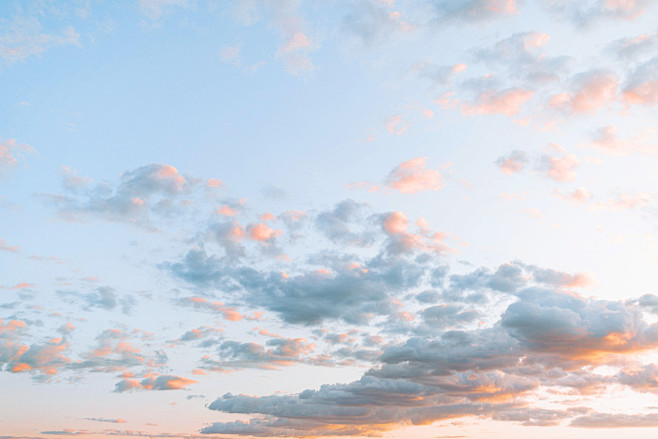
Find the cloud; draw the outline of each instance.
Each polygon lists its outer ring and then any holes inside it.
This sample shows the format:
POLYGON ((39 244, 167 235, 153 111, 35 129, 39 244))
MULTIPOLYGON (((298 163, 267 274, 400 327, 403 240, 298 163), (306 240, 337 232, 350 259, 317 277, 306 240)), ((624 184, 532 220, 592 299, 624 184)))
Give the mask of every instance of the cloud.
POLYGON ((267 341, 265 345, 250 342, 224 341, 218 347, 216 357, 207 357, 202 360, 201 368, 214 371, 225 371, 235 369, 251 368, 268 369, 275 369, 305 360, 313 352, 315 345, 302 338, 283 338, 279 337, 267 341))
POLYGON ((60 178, 63 186, 68 190, 75 191, 88 187, 94 180, 86 176, 78 176, 76 170, 63 164, 60 168, 60 178))
MULTIPOLYGON (((184 197, 191 196, 197 180, 184 177, 171 165, 151 164, 123 173, 120 177, 120 181, 115 187, 104 181, 78 195, 41 194, 41 197, 55 205, 60 216, 66 219, 83 219, 87 217, 99 218, 104 220, 125 222, 152 229, 151 216, 166 217, 185 210, 189 203, 184 197)), ((78 192, 83 185, 71 185, 71 175, 69 170, 63 181, 65 188, 78 192)))
POLYGON ((149 377, 142 380, 129 379, 125 379, 119 382, 115 386, 115 392, 123 392, 133 390, 151 390, 155 391, 174 390, 183 390, 188 386, 197 382, 197 381, 173 375, 163 375, 155 377, 149 377))
POLYGON ((443 187, 441 176, 438 170, 434 169, 425 169, 427 157, 419 157, 402 163, 394 168, 387 177, 385 185, 389 188, 407 194, 412 194, 425 191, 437 191, 443 187))
POLYGON ((503 114, 509 116, 514 116, 520 113, 523 106, 533 95, 533 91, 520 88, 513 88, 500 91, 492 90, 485 90, 481 92, 473 103, 462 103, 461 110, 464 115, 482 114, 503 114))
POLYGON ((362 247, 367 247, 373 244, 375 240, 375 235, 366 227, 370 224, 366 218, 368 211, 367 204, 348 199, 338 203, 333 209, 321 212, 315 217, 315 225, 320 232, 333 243, 338 244, 347 244, 362 247))
POLYGON ((24 153, 35 153, 36 151, 32 146, 25 144, 19 144, 16 140, 12 138, 0 142, 0 174, 7 172, 18 166, 25 161, 24 153))
POLYGON ((624 20, 631 21, 642 15, 651 3, 649 0, 598 0, 591 2, 579 2, 567 0, 542 0, 541 5, 547 9, 558 17, 563 19, 567 19, 579 26, 586 27, 602 20, 624 20))
POLYGON ((658 413, 638 414, 622 414, 600 413, 593 413, 585 416, 578 417, 572 421, 569 425, 573 427, 590 428, 639 428, 658 427, 658 413))
POLYGON ((235 286, 235 291, 241 291, 239 298, 251 307, 264 308, 278 315, 285 322, 306 325, 316 325, 325 320, 340 320, 350 323, 364 323, 376 316, 392 313, 392 293, 402 288, 407 288, 417 285, 425 271, 423 267, 401 259, 378 257, 360 265, 367 270, 342 269, 336 272, 314 269, 284 276, 278 271, 260 271, 250 267, 236 267, 201 251, 190 250, 182 263, 166 264, 162 266, 174 275, 193 283, 216 285, 228 282, 235 286))
POLYGON ((519 150, 515 150, 504 156, 498 158, 495 163, 500 169, 504 174, 511 175, 520 172, 525 166, 529 160, 528 155, 526 152, 519 150))
MULTIPOLYGON (((436 421, 474 415, 484 418, 521 423, 525 425, 556 425, 567 419, 573 419, 573 425, 586 426, 589 408, 573 407, 563 410, 547 410, 526 405, 541 387, 561 389, 568 388, 577 393, 587 394, 595 389, 601 390, 613 380, 621 384, 631 383, 628 378, 612 378, 594 373, 584 365, 615 364, 615 355, 655 348, 658 344, 657 324, 647 324, 638 310, 618 302, 582 298, 574 294, 550 288, 523 286, 515 294, 516 299, 502 313, 498 322, 490 326, 467 330, 442 332, 440 336, 413 337, 400 344, 386 348, 379 358, 379 364, 366 372, 359 380, 346 384, 326 384, 315 390, 306 390, 296 395, 253 396, 226 394, 212 402, 208 408, 228 413, 259 415, 247 421, 218 422, 204 428, 203 433, 263 436, 374 435, 406 425, 428 424, 436 421)), ((555 278, 556 273, 530 266, 515 266, 532 271, 537 278, 549 283, 564 282, 555 278)), ((427 325, 445 325, 444 317, 454 318, 454 312, 441 313, 431 306, 427 325)), ((517 276, 518 271, 506 269, 506 276, 517 276)))
POLYGON ((10 21, 5 19, 0 20, 0 58, 8 65, 17 62, 21 62, 32 56, 37 56, 54 47, 69 45, 73 45, 80 46, 80 36, 72 26, 68 26, 58 34, 51 34, 42 32, 42 28, 38 19, 33 17, 17 17, 10 21))
POLYGON ((98 417, 96 418, 84 418, 85 420, 96 421, 94 422, 113 423, 126 423, 127 421, 123 419, 119 418, 102 418, 98 417))
POLYGON ((553 192, 553 195, 563 200, 572 202, 577 203, 584 203, 591 199, 592 195, 587 189, 581 187, 574 190, 570 192, 565 192, 556 188, 553 192))
POLYGON ((543 48, 548 44, 551 38, 549 34, 541 32, 524 32, 514 34, 488 47, 475 50, 472 55, 475 61, 484 62, 492 66, 505 69, 507 75, 513 78, 519 78, 526 82, 528 86, 536 88, 542 85, 559 79, 558 75, 566 70, 572 60, 567 56, 552 57, 543 52, 543 48))
POLYGON ((238 311, 233 308, 226 307, 222 302, 215 301, 211 302, 204 298, 192 296, 193 297, 186 297, 179 300, 178 303, 185 306, 190 306, 197 309, 206 310, 222 314, 225 319, 231 321, 237 321, 242 320, 243 316, 238 311))
POLYGON ((297 0, 283 0, 275 2, 270 2, 262 0, 251 0, 253 1, 236 2, 233 11, 234 17, 244 25, 252 25, 264 17, 276 29, 280 36, 280 43, 274 55, 277 59, 281 60, 289 72, 296 75, 308 74, 316 69, 310 57, 311 53, 319 48, 320 43, 300 11, 301 2, 297 0))
POLYGON ((20 251, 20 246, 14 245, 8 245, 5 240, 0 239, 0 250, 9 252, 14 253, 19 253, 20 251))
POLYGON ((85 309, 89 310, 93 308, 99 308, 107 310, 113 310, 118 305, 117 297, 113 288, 105 286, 97 288, 95 293, 84 294, 68 291, 58 291, 57 294, 61 299, 71 304, 79 304, 82 299, 85 303, 85 309))
POLYGON ((609 155, 616 156, 623 156, 633 154, 644 154, 649 155, 658 154, 658 147, 653 145, 649 138, 649 134, 655 134, 655 130, 645 133, 639 133, 629 138, 619 138, 617 135, 618 128, 612 125, 608 125, 599 128, 592 133, 590 137, 591 141, 590 146, 609 155))
POLYGON ((623 90, 623 95, 622 100, 628 104, 632 104, 653 105, 658 103, 658 57, 654 57, 649 61, 643 64, 639 67, 631 75, 623 90))
POLYGON ((548 108, 561 111, 570 114, 595 114, 600 110, 611 106, 615 103, 618 97, 618 81, 616 77, 612 72, 604 70, 595 70, 575 76, 572 82, 572 90, 568 92, 563 92, 552 96, 548 103, 548 108))
POLYGON ((20 350, 13 356, 6 366, 7 370, 13 373, 28 372, 37 372, 44 376, 51 376, 57 374, 60 369, 72 361, 63 354, 69 349, 69 343, 61 339, 54 339, 46 343, 38 344, 33 344, 30 346, 21 346, 20 350))
POLYGON ((563 147, 552 143, 549 147, 559 153, 562 153, 562 156, 555 156, 543 155, 541 159, 541 167, 548 177, 554 180, 563 182, 575 180, 576 176, 575 169, 580 164, 580 160, 573 153, 567 153, 563 147))
POLYGON ((518 14, 519 10, 515 0, 466 0, 462 2, 455 2, 448 0, 434 0, 433 4, 437 11, 439 20, 456 20, 470 22, 481 22, 518 14))

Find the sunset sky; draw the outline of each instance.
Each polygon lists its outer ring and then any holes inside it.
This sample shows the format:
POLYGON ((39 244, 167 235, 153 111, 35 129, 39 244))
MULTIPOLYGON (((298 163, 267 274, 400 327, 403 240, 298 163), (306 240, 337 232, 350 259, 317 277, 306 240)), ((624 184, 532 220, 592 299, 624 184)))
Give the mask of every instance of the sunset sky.
POLYGON ((117 438, 382 437, 394 439, 656 438, 658 424, 658 0, 2 0, 0 10, 0 439, 117 438))

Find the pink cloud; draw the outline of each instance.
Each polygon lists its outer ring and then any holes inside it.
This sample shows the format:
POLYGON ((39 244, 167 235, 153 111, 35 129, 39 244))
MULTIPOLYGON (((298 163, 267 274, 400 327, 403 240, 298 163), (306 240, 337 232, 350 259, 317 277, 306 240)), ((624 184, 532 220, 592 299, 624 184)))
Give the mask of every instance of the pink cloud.
POLYGON ((408 232, 409 225, 409 221, 404 213, 400 211, 396 211, 391 213, 384 218, 382 225, 384 230, 394 241, 397 247, 407 252, 416 249, 427 251, 434 251, 439 253, 452 252, 456 251, 442 242, 445 238, 444 234, 440 232, 432 232, 427 221, 422 217, 415 223, 419 230, 418 234, 408 232))
POLYGON ((282 233, 281 230, 276 230, 270 227, 263 223, 259 223, 257 224, 252 224, 247 227, 247 232, 252 240, 263 242, 271 241, 277 237, 282 233))
POLYGON ((524 168, 528 161, 528 155, 524 152, 519 150, 515 150, 505 156, 500 157, 495 163, 496 163, 501 171, 502 172, 507 175, 511 175, 520 172, 524 168))
POLYGON ((243 319, 242 314, 233 308, 226 307, 223 303, 218 301, 210 302, 204 298, 196 296, 187 297, 180 300, 182 304, 190 305, 198 309, 204 309, 221 313, 226 320, 233 321, 239 321, 243 319))
POLYGON ((562 147, 556 144, 552 144, 548 147, 564 153, 562 156, 548 156, 546 155, 542 157, 542 164, 546 171, 547 176, 557 181, 570 181, 574 180, 576 176, 575 169, 580 163, 580 160, 573 154, 569 153, 562 147))
POLYGON ((20 247, 18 246, 12 245, 8 245, 5 240, 0 239, 0 250, 16 253, 20 252, 20 247))
POLYGON ((573 191, 569 192, 564 192, 558 189, 553 190, 553 195, 563 200, 578 203, 583 203, 589 200, 593 196, 590 192, 584 188, 578 188, 573 191))
POLYGON ((224 182, 218 179, 214 178, 209 178, 206 183, 207 188, 208 187, 215 188, 223 187, 224 186, 224 182))
POLYGON ((435 169, 425 169, 426 157, 419 157, 405 162, 399 165, 391 171, 386 181, 386 186, 402 193, 410 194, 425 191, 436 191, 443 187, 439 171, 435 169))
POLYGON ((407 229, 409 224, 407 218, 403 212, 398 211, 394 212, 387 216, 383 223, 383 227, 387 234, 391 235, 404 233, 407 229))
POLYGON ((590 146, 611 155, 620 156, 636 153, 643 154, 658 154, 658 147, 652 144, 653 143, 649 138, 648 134, 655 134, 655 129, 644 133, 639 133, 630 138, 619 138, 617 135, 617 127, 610 125, 599 128, 592 134, 590 146))
POLYGON ((532 91, 518 88, 499 92, 488 90, 481 93, 473 104, 462 104, 461 109, 463 114, 467 115, 478 114, 504 114, 508 116, 514 116, 518 114, 523 106, 534 94, 532 91))
POLYGON ((237 214, 237 210, 227 205, 224 205, 216 210, 216 213, 220 215, 227 216, 234 216, 237 214))
POLYGON ((390 117, 386 124, 386 128, 389 133, 392 134, 400 135, 407 131, 407 126, 402 125, 403 121, 401 115, 395 115, 390 117))
POLYGON ((635 104, 652 105, 658 103, 658 80, 647 80, 624 90, 623 95, 623 101, 629 104, 635 104))
POLYGON ((547 105, 551 108, 572 113, 597 113, 602 107, 611 106, 617 99, 618 80, 611 72, 593 72, 581 79, 574 92, 563 92, 553 96, 547 105))
POLYGON ((268 212, 261 215, 260 220, 264 222, 271 221, 275 221, 276 219, 276 217, 271 213, 268 212))

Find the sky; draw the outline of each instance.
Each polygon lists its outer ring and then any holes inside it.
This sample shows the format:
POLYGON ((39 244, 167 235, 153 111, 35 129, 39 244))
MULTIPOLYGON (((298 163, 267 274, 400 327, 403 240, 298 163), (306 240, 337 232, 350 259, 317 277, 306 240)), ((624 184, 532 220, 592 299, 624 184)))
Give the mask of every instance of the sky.
POLYGON ((468 438, 655 438, 658 421, 658 2, 649 0, 7 0, 0 3, 0 439, 127 438, 226 439, 299 437, 468 438))

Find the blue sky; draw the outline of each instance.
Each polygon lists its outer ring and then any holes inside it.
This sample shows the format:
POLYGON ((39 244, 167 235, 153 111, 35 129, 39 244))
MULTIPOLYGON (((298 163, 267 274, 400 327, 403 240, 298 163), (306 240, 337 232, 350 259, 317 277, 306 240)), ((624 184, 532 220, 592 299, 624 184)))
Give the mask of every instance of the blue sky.
POLYGON ((0 437, 10 438, 383 436, 388 437, 617 437, 624 433, 648 438, 655 434, 658 325, 655 273, 658 260, 657 207, 658 4, 650 0, 408 0, 146 0, 110 2, 6 1, 0 7, 0 327, 0 382, 7 405, 0 411, 0 437))

